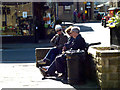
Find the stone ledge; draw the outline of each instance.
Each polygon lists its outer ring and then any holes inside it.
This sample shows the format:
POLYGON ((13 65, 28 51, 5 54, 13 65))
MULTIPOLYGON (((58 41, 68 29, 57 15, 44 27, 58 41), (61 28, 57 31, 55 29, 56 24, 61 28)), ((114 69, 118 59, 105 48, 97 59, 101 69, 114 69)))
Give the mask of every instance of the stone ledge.
POLYGON ((98 56, 105 57, 109 57, 120 56, 120 50, 98 50, 94 48, 96 47, 90 47, 88 51, 88 53, 92 54, 93 56, 97 56, 100 57, 98 56))

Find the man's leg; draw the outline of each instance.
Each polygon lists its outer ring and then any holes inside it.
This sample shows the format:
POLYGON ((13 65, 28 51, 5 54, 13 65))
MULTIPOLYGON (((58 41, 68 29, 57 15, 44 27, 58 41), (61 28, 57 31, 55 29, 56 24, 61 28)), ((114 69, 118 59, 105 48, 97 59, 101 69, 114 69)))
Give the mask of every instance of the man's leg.
POLYGON ((59 53, 60 50, 56 48, 52 48, 52 50, 51 48, 45 57, 44 57, 43 61, 50 60, 51 64, 52 62, 59 53))
POLYGON ((55 72, 56 70, 55 61, 53 61, 49 68, 48 67, 46 71, 44 68, 45 67, 40 67, 40 70, 43 76, 45 77, 52 76, 56 76, 55 72))
POLYGON ((65 74, 66 61, 66 59, 65 55, 64 55, 60 54, 62 55, 57 56, 55 60, 56 68, 56 69, 58 73, 62 73, 65 74))

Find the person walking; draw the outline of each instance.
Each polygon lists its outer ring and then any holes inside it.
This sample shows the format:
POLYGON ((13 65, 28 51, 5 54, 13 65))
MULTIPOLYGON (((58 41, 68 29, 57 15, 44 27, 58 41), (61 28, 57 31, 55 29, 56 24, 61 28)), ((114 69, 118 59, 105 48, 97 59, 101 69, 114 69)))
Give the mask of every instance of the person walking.
POLYGON ((85 14, 83 14, 83 18, 82 16, 83 19, 83 22, 85 22, 85 14))
POLYGON ((77 15, 79 22, 81 21, 81 13, 79 11, 77 15))
POLYGON ((73 22, 76 23, 77 11, 77 9, 75 9, 73 13, 73 22))

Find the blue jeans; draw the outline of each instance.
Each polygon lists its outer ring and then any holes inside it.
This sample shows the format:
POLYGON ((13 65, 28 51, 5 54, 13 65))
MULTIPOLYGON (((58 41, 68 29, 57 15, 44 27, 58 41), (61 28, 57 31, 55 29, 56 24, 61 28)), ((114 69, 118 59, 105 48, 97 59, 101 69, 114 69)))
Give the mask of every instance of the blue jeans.
POLYGON ((50 63, 52 63, 57 55, 61 53, 62 51, 62 50, 57 48, 53 48, 49 50, 47 54, 43 60, 45 61, 47 59, 51 60, 50 61, 50 63))

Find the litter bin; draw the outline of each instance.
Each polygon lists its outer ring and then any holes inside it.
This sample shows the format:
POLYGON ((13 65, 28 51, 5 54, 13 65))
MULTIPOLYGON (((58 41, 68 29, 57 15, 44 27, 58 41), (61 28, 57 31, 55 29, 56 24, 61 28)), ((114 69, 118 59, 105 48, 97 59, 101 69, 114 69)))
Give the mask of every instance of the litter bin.
POLYGON ((68 77, 67 80, 68 78, 68 83, 71 84, 80 84, 85 82, 85 73, 84 66, 85 56, 85 52, 83 51, 79 51, 74 50, 70 51, 67 51, 66 53, 67 67, 67 73, 68 77))

